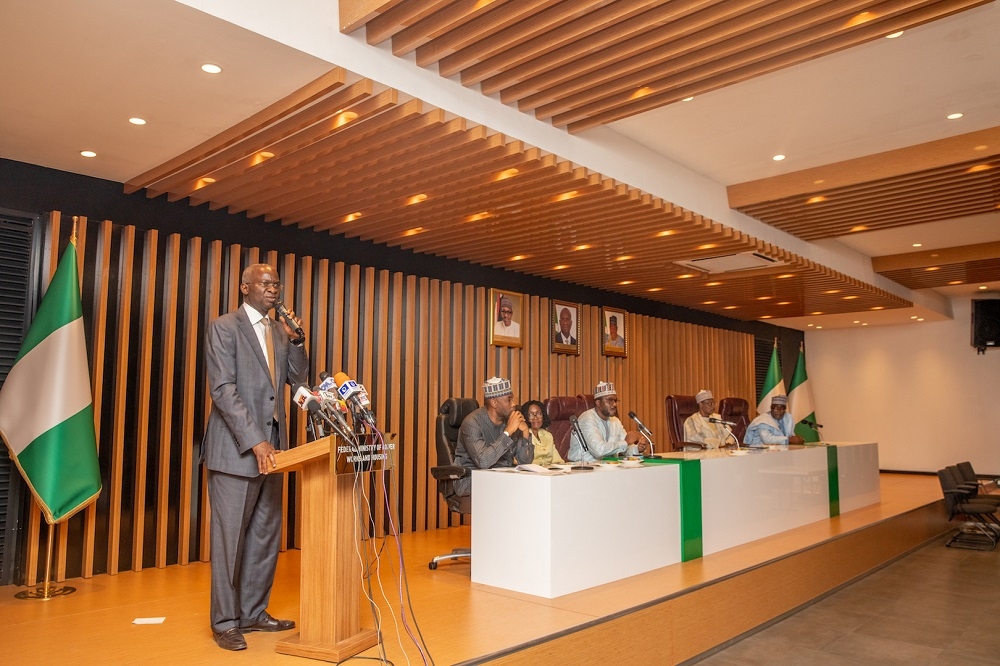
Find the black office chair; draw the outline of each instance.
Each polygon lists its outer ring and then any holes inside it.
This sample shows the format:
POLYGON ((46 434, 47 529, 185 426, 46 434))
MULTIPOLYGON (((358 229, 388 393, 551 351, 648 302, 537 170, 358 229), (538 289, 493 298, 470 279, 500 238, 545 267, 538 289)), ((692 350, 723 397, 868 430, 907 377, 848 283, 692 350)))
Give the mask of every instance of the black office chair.
MULTIPOLYGON (((448 398, 439 408, 436 423, 436 437, 437 465, 430 469, 432 475, 437 481, 438 490, 450 510, 462 514, 471 514, 471 496, 460 496, 455 493, 454 481, 468 475, 470 471, 464 467, 455 464, 455 453, 460 426, 467 415, 478 408, 479 404, 475 399, 457 398, 448 398)), ((456 548, 450 553, 434 557, 428 565, 430 570, 435 570, 441 561, 471 556, 471 548, 456 548)))
POLYGON ((974 501, 970 491, 961 485, 951 469, 945 468, 937 471, 950 521, 957 517, 968 521, 966 525, 956 530, 946 543, 946 547, 953 547, 978 550, 994 550, 1000 538, 1000 522, 995 513, 998 509, 995 505, 974 501))
POLYGON ((966 461, 957 464, 954 468, 956 478, 960 480, 964 486, 968 488, 972 491, 972 495, 976 497, 976 501, 1000 505, 1000 495, 989 494, 988 485, 979 478, 970 462, 966 461))

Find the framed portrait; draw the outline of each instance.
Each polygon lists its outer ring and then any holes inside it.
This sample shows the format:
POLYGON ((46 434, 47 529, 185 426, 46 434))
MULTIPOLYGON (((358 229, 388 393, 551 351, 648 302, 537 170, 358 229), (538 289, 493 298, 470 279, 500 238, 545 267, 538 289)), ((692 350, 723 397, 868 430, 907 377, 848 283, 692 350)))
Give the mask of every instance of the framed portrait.
POLYGON ((603 328, 602 335, 602 348, 604 355, 610 356, 627 357, 628 348, 627 313, 619 309, 607 307, 601 307, 601 319, 603 328))
POLYGON ((523 334, 521 328, 523 323, 522 294, 491 288, 489 292, 490 304, 488 321, 489 341, 491 345, 513 347, 521 347, 523 343, 523 334))
POLYGON ((580 355, 580 337, 579 304, 566 302, 552 299, 551 304, 551 312, 550 316, 551 328, 551 352, 580 355))

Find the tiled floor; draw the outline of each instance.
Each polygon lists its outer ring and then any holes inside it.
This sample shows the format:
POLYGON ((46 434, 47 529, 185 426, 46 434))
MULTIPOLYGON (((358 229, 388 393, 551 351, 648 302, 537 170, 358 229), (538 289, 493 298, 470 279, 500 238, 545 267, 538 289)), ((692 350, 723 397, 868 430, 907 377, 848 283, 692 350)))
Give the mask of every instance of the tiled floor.
POLYGON ((984 552, 945 548, 943 539, 929 545, 789 617, 699 662, 699 666, 719 666, 764 664, 843 665, 867 664, 1000 665, 1000 551, 984 552))

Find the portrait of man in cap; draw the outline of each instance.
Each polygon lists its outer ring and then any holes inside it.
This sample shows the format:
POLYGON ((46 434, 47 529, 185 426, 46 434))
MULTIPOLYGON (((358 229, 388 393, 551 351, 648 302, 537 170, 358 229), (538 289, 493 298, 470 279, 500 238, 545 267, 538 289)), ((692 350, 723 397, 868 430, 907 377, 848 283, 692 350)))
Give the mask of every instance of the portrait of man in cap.
POLYGON ((494 345, 520 347, 522 343, 521 326, 522 317, 521 312, 521 294, 495 289, 490 289, 490 301, 492 305, 490 316, 490 343, 494 345))
POLYGON ((625 323, 626 319, 626 312, 612 308, 604 307, 602 311, 602 319, 604 324, 603 339, 603 351, 605 355, 616 356, 627 356, 626 329, 625 323))

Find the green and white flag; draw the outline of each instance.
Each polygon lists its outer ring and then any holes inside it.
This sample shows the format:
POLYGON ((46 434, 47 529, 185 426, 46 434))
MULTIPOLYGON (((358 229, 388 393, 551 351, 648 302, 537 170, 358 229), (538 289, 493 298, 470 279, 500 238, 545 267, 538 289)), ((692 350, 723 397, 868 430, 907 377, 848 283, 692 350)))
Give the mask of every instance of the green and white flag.
POLYGON ((776 337, 774 344, 772 355, 764 382, 762 388, 760 397, 757 408, 758 414, 764 414, 770 412, 771 402, 771 398, 776 395, 782 395, 786 393, 778 354, 777 339, 776 337))
POLYGON ((95 499, 102 489, 94 424, 94 417, 79 285, 75 237, 65 252, 30 326, 14 364, 0 390, 0 431, 13 459, 50 524, 64 521, 95 499), (39 390, 45 380, 52 380, 55 389, 39 390))
POLYGON ((791 387, 788 397, 788 411, 795 423, 795 434, 803 438, 804 442, 819 442, 820 438, 817 430, 801 423, 802 419, 816 423, 816 419, 814 405, 811 394, 811 389, 807 379, 804 351, 804 345, 800 343, 800 352, 791 382, 791 387))

